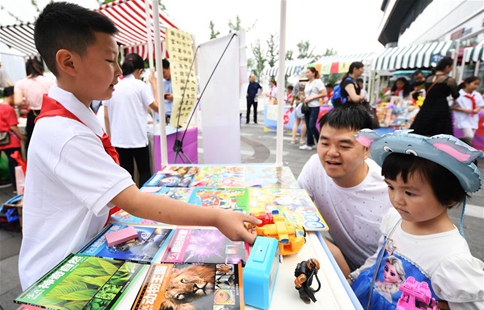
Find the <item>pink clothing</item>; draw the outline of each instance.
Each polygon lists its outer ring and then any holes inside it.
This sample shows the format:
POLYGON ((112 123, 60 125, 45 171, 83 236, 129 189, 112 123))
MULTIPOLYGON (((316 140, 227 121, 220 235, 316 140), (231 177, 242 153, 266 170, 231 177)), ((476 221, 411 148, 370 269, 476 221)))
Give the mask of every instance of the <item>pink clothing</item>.
POLYGON ((44 94, 47 94, 50 88, 55 83, 51 80, 43 76, 39 76, 32 78, 25 78, 16 82, 15 85, 14 92, 21 92, 25 98, 28 108, 32 110, 40 110, 42 106, 42 99, 44 94))

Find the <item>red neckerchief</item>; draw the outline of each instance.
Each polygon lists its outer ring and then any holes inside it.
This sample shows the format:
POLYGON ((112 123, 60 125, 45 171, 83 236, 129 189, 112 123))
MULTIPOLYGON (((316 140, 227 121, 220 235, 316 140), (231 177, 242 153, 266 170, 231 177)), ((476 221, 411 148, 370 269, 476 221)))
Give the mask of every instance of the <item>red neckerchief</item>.
MULTIPOLYGON (((45 117, 50 117, 59 116, 75 120, 85 125, 79 118, 65 108, 63 105, 51 98, 44 94, 42 108, 40 113, 35 120, 35 122, 39 119, 45 117)), ((104 131, 102 137, 97 135, 101 141, 106 152, 113 159, 115 163, 119 165, 119 155, 116 150, 112 145, 109 137, 104 131)))
MULTIPOLYGON (((61 104, 55 100, 51 98, 46 95, 43 96, 42 108, 40 113, 35 120, 35 122, 44 117, 50 117, 59 116, 71 119, 79 122, 87 127, 79 118, 69 111, 61 104)), ((113 159, 115 163, 119 165, 119 155, 116 150, 112 145, 109 137, 104 131, 102 137, 96 135, 101 141, 105 151, 113 159)), ((106 224, 109 222, 111 215, 120 210, 120 208, 116 206, 110 209, 108 219, 106 224)))
POLYGON ((474 113, 473 113, 476 108, 476 102, 475 95, 473 95, 465 94, 464 97, 470 99, 472 103, 472 114, 471 112, 472 116, 474 113))

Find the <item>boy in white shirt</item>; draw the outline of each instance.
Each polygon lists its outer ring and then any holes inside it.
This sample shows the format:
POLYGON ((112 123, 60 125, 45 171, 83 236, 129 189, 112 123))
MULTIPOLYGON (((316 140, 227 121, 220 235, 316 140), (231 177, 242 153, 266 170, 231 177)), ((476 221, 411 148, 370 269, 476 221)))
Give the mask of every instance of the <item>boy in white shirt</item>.
POLYGON ((113 23, 103 15, 71 3, 58 2, 47 5, 37 19, 34 36, 37 49, 48 66, 57 78, 57 86, 53 86, 44 100, 29 150, 25 189, 23 238, 19 261, 19 275, 24 290, 69 254, 78 250, 98 233, 107 221, 109 209, 115 205, 136 216, 177 225, 192 225, 215 226, 232 240, 244 240, 252 243, 256 237, 244 227, 245 222, 257 224, 256 218, 237 212, 202 208, 157 195, 140 192, 133 182, 129 173, 116 164, 117 154, 89 106, 93 100, 106 100, 111 97, 121 71, 117 62, 118 48, 114 36, 117 30, 113 23))

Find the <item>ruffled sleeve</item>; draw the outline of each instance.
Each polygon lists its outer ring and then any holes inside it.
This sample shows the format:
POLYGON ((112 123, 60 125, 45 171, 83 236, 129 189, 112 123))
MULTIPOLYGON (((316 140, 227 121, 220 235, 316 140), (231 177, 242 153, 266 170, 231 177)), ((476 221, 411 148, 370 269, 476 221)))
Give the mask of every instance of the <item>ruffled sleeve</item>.
POLYGON ((434 291, 439 298, 447 301, 451 309, 484 309, 484 263, 480 260, 465 253, 452 255, 443 260, 434 272, 431 279, 434 291))

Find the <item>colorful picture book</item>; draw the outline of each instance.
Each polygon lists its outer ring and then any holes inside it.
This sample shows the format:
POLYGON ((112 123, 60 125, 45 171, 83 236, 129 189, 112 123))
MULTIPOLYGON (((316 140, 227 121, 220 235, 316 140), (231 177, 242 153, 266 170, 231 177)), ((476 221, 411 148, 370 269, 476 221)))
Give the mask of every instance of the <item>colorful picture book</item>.
POLYGON ((142 263, 152 263, 156 258, 162 254, 173 232, 173 228, 168 228, 141 226, 133 226, 138 234, 138 238, 121 243, 111 247, 108 247, 105 236, 110 233, 118 231, 127 227, 127 225, 115 224, 109 224, 103 231, 80 250, 78 254, 88 255, 110 259, 116 259, 128 261, 132 261, 142 263))
POLYGON ((140 225, 165 225, 165 224, 151 220, 137 217, 123 210, 120 210, 115 213, 111 215, 110 222, 114 224, 121 224, 140 225))
POLYGON ((155 186, 166 187, 190 187, 193 180, 199 171, 199 167, 187 166, 169 166, 164 168, 160 171, 153 175, 144 185, 144 187, 151 187, 155 186))
POLYGON ((193 183, 193 187, 209 187, 222 188, 233 187, 240 188, 245 187, 245 167, 229 166, 201 166, 197 175, 193 183))
POLYGON ((249 209, 248 198, 248 190, 245 188, 195 188, 192 193, 188 201, 189 203, 205 207, 218 208, 228 210, 240 211, 248 214, 249 209))
POLYGON ((221 264, 153 264, 150 267, 144 281, 132 306, 131 310, 152 309, 160 310, 187 309, 208 309, 212 310, 225 309, 244 309, 242 277, 242 269, 241 265, 221 264))
POLYGON ((295 189, 299 189, 300 187, 290 168, 286 166, 282 167, 266 166, 247 166, 245 172, 245 181, 246 187, 273 188, 295 189))
POLYGON ((272 210, 277 210, 289 221, 303 227, 308 231, 324 231, 329 229, 326 223, 311 199, 304 189, 273 189, 251 188, 249 190, 250 212, 256 215, 266 212, 272 212, 272 210))
POLYGON ((234 264, 241 263, 245 264, 247 260, 249 247, 247 243, 241 241, 235 242, 230 240, 217 229, 209 228, 200 229, 184 228, 176 228, 172 237, 161 260, 162 262, 179 263, 223 263, 234 264))
POLYGON ((13 301, 20 303, 51 309, 113 309, 125 289, 136 276, 140 270, 144 265, 132 262, 128 262, 117 260, 108 260, 101 258, 76 254, 71 254, 26 290, 18 297, 13 301))

